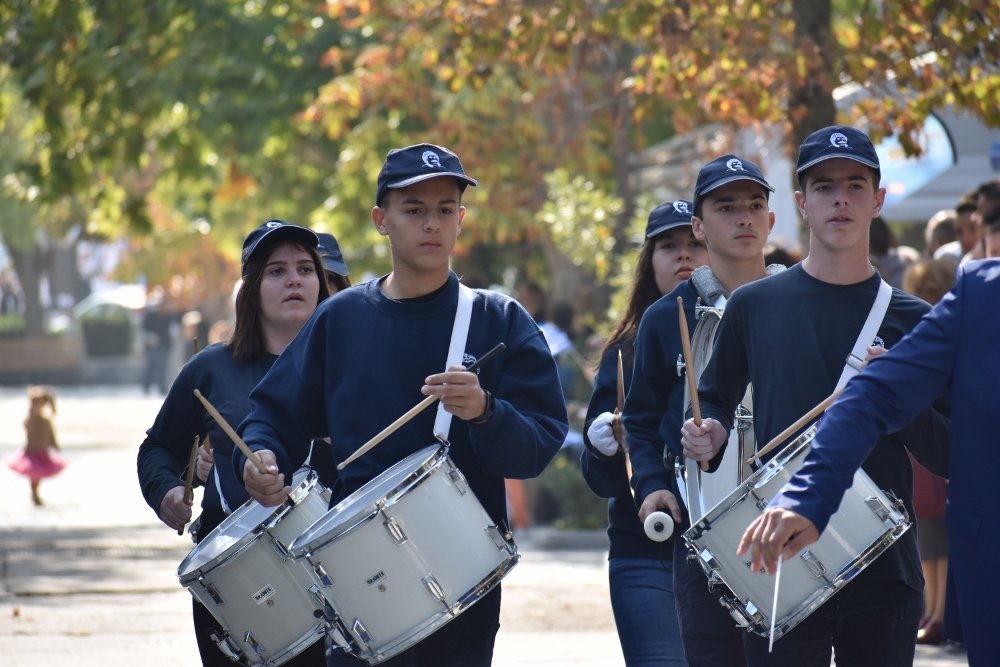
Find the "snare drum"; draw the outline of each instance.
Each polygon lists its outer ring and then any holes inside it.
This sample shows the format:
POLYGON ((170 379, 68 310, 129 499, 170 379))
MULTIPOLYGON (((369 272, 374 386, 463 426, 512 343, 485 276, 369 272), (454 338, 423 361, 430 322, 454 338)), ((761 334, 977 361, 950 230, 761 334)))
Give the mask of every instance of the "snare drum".
MULTIPOLYGON (((752 469, 746 461, 755 452, 756 442, 753 429, 752 402, 752 388, 748 387, 743 400, 737 409, 727 445, 718 468, 710 473, 702 471, 697 461, 675 460, 675 477, 692 525, 698 522, 719 502, 725 498, 744 480, 752 474, 752 469)), ((699 319, 693 334, 691 344, 695 377, 699 379, 711 357, 716 333, 724 313, 723 309, 700 306, 695 308, 699 319)), ((691 404, 690 396, 685 382, 685 410, 691 404)))
MULTIPOLYGON (((904 506, 899 500, 878 488, 865 472, 859 469, 839 508, 818 540, 795 558, 783 563, 774 627, 774 639, 779 638, 803 620, 869 565, 901 536, 911 525, 904 506)), ((776 577, 749 569, 749 556, 736 557, 736 550, 745 530, 801 466, 818 427, 814 425, 760 469, 684 534, 685 542, 697 557, 712 584, 725 583, 720 600, 739 624, 762 636, 769 636, 776 577)))
POLYGON ((511 535, 494 524, 443 447, 430 446, 395 464, 339 503, 291 544, 291 554, 310 574, 329 607, 330 634, 335 644, 372 665, 400 653, 444 625, 492 590, 520 559, 511 535))
POLYGON ((177 572, 181 584, 212 613, 227 633, 222 637, 213 636, 222 651, 233 660, 243 659, 247 665, 277 666, 300 653, 325 634, 325 623, 313 613, 323 607, 322 601, 309 591, 311 581, 306 573, 293 565, 288 549, 293 540, 327 511, 331 494, 319 481, 315 472, 303 467, 293 477, 293 490, 286 502, 276 507, 264 507, 252 499, 232 513, 207 536, 181 563, 177 572))

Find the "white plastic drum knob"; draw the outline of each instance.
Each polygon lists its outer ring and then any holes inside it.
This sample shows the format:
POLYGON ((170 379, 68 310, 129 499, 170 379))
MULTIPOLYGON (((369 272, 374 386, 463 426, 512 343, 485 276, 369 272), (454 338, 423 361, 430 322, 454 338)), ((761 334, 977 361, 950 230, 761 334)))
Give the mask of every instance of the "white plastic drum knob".
POLYGON ((661 511, 657 511, 650 514, 645 520, 643 525, 646 536, 653 541, 658 542, 663 542, 670 538, 674 529, 674 522, 669 514, 661 511))

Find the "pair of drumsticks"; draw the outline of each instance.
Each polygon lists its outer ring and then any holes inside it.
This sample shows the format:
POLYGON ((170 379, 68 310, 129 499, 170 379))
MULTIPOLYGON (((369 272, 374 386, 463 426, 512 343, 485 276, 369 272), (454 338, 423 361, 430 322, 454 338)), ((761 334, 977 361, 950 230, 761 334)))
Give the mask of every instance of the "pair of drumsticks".
MULTIPOLYGON (((684 359, 694 421, 695 425, 700 426, 702 421, 697 391, 697 380, 694 375, 695 371, 692 361, 691 347, 683 303, 683 297, 677 297, 679 323, 684 359)), ((751 463, 776 448, 792 435, 827 409, 839 395, 842 389, 838 389, 772 439, 769 443, 747 459, 746 463, 751 463)), ((700 462, 702 470, 708 471, 708 462, 700 462)))
MULTIPOLYGON (((440 398, 433 395, 427 397, 401 416, 359 448, 337 466, 338 471, 364 454, 440 398)), ((226 420, 199 390, 195 389, 194 394, 220 427, 241 451, 256 467, 259 473, 264 474, 268 471, 260 459, 246 444, 226 420)), ((466 372, 475 372, 506 347, 504 343, 499 343, 480 358, 466 368, 466 372)), ((188 485, 193 478, 193 471, 199 439, 196 437, 188 472, 185 494, 185 499, 188 498, 188 485)))

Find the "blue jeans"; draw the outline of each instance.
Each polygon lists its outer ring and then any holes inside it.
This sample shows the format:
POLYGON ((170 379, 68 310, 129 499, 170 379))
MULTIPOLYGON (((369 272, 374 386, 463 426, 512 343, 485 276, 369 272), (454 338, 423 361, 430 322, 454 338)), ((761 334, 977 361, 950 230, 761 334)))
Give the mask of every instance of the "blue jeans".
POLYGON ((922 594, 898 581, 866 581, 862 579, 848 584, 792 630, 774 642, 773 652, 768 654, 768 638, 746 632, 744 640, 748 666, 765 665, 769 667, 830 667, 832 652, 837 664, 853 667, 910 667, 914 660, 916 632, 922 610, 922 594))
POLYGON ((744 632, 719 602, 722 593, 710 591, 705 573, 697 560, 688 558, 689 551, 678 536, 674 546, 674 586, 684 652, 689 665, 693 667, 745 667, 746 663, 742 639, 744 632))
POLYGON ((641 558, 615 557, 609 561, 609 578, 611 602, 619 638, 626 663, 629 667, 669 665, 685 665, 673 592, 673 563, 668 560, 641 558))

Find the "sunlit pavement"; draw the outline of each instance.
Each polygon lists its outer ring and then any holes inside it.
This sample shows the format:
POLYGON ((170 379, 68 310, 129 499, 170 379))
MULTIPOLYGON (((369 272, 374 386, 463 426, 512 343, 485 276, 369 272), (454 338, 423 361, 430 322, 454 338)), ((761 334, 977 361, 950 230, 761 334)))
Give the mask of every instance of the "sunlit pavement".
MULTIPOLYGON (((159 523, 140 495, 135 470, 135 452, 163 399, 144 396, 137 387, 57 388, 56 433, 69 464, 62 474, 40 485, 45 507, 33 507, 27 480, 0 465, 0 663, 6 667, 43 667, 66 664, 85 667, 196 665, 199 661, 191 629, 189 593, 179 585, 174 572, 193 544, 159 523)), ((580 536, 538 530, 517 537, 523 559, 504 581, 504 604, 494 663, 499 667, 522 665, 612 667, 623 664, 608 601, 605 556, 600 535, 580 536)), ((28 406, 23 388, 0 387, 0 456, 23 446, 22 422, 28 406)), ((966 665, 965 656, 948 648, 919 647, 915 665, 966 665)))

